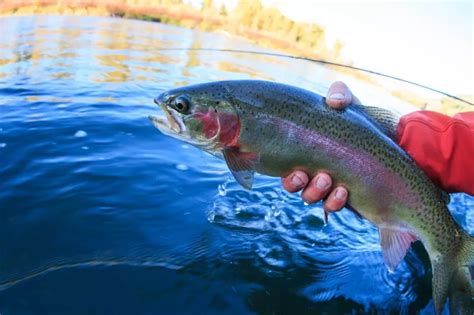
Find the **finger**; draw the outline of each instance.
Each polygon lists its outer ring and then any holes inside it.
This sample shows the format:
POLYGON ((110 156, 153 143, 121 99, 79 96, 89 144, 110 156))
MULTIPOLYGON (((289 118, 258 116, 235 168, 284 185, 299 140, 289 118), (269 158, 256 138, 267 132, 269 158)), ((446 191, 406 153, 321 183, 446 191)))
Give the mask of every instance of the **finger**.
POLYGON ((331 107, 337 109, 342 109, 346 107, 351 104, 361 104, 358 98, 354 96, 346 84, 340 81, 335 81, 330 87, 327 94, 326 103, 331 107))
POLYGON ((282 179, 282 184, 284 189, 291 193, 296 192, 300 190, 305 187, 308 183, 309 179, 308 175, 304 172, 300 171, 295 171, 285 178, 282 179))
POLYGON ((310 182, 303 191, 301 196, 304 201, 308 203, 313 203, 321 200, 326 197, 330 190, 332 183, 332 179, 328 174, 324 173, 318 173, 310 182))
POLYGON ((347 202, 348 195, 348 191, 345 187, 339 186, 331 192, 328 197, 325 201, 323 207, 325 211, 329 212, 333 212, 341 210, 347 202))

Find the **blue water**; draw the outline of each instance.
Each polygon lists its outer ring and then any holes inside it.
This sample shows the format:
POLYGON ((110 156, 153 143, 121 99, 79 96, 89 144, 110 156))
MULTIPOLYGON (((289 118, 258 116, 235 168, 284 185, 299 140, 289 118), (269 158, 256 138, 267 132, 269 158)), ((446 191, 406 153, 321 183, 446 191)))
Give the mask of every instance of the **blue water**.
MULTIPOLYGON (((401 104, 378 89, 322 66, 308 63, 253 55, 162 50, 175 47, 260 49, 244 41, 221 34, 212 34, 154 23, 109 18, 40 16, 42 17, 0 17, 0 227, 0 314, 276 314, 395 313, 432 312, 430 267, 421 244, 416 244, 394 273, 389 273, 383 264, 376 227, 345 210, 330 216, 329 224, 324 226, 321 205, 305 206, 298 197, 283 192, 277 179, 258 176, 254 191, 243 191, 230 176, 224 162, 158 132, 146 117, 158 111, 152 100, 162 91, 180 85, 222 79, 260 78, 293 84, 324 93, 332 81, 343 78, 363 98, 400 109, 401 104)), ((457 221, 474 233, 474 198, 460 194, 453 196, 451 207, 457 221)))

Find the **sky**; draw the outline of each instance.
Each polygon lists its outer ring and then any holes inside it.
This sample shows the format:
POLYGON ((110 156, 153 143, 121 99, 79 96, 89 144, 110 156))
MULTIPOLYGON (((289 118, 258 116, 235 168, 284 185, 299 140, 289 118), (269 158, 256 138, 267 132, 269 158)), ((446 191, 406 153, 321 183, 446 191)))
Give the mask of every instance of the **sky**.
MULTIPOLYGON (((346 60, 352 60, 355 65, 417 82, 455 94, 474 94, 474 1, 404 0, 355 1, 325 0, 262 0, 264 5, 277 7, 284 14, 296 20, 314 22, 324 26, 330 43, 337 39, 341 40, 345 45, 343 55, 346 60)), ((238 0, 214 0, 215 3, 225 3, 232 7, 238 0)))

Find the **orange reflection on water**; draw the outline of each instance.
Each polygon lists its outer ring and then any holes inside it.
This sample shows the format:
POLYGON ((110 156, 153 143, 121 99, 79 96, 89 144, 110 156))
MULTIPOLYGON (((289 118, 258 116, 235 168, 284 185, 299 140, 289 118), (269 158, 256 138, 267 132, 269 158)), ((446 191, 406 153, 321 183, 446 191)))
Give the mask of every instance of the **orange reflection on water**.
POLYGON ((222 71, 230 72, 235 73, 240 73, 245 74, 253 78, 258 78, 266 80, 273 80, 273 78, 248 67, 247 67, 229 62, 225 61, 222 61, 218 63, 218 69, 222 71))

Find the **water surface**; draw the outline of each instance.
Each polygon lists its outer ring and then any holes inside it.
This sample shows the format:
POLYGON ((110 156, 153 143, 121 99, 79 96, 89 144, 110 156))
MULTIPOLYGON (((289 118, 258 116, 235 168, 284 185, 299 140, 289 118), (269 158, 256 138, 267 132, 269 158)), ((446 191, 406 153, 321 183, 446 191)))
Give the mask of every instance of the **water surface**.
MULTIPOLYGON (((338 79, 348 82, 362 100, 405 112, 409 107, 386 95, 383 91, 323 66, 302 61, 246 54, 163 50, 172 47, 260 49, 240 39, 154 23, 107 18, 42 16, 0 18, 0 190, 0 314, 322 314, 376 312, 431 313, 431 275, 427 258, 420 244, 416 244, 394 273, 389 273, 383 264, 376 227, 346 210, 330 216, 330 223, 324 227, 321 205, 305 206, 298 197, 283 192, 277 179, 257 175, 255 189, 250 192, 242 190, 231 177, 223 161, 161 134, 148 121, 147 116, 158 111, 152 101, 160 92, 181 85, 224 79, 263 79, 289 83, 324 93, 331 82, 338 79)), ((474 211, 465 209, 474 205, 474 198, 457 194, 450 206, 459 222, 474 232, 474 211)))

